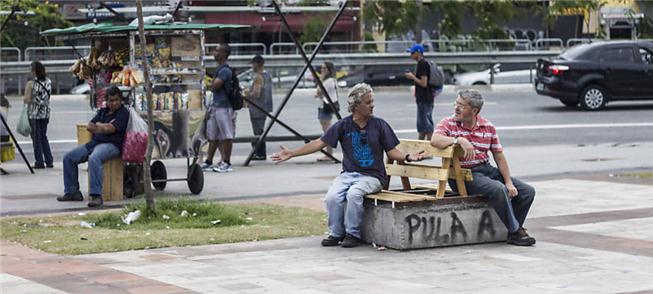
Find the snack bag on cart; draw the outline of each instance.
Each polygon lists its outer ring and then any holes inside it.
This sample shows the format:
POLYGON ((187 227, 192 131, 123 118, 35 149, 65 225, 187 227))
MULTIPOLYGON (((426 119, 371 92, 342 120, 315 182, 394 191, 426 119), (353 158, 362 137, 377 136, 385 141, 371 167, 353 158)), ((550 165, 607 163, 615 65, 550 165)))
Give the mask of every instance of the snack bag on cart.
POLYGON ((122 148, 122 159, 124 162, 137 163, 142 163, 147 149, 148 139, 148 128, 147 123, 143 120, 135 109, 130 107, 129 109, 130 117, 126 132, 125 139, 122 148))

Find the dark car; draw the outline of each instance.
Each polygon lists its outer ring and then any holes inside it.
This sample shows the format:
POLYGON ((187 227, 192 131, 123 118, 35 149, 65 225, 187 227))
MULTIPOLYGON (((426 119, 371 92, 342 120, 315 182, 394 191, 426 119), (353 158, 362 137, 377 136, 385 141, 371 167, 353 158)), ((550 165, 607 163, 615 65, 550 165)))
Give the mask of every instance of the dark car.
POLYGON ((534 84, 537 93, 559 99, 565 106, 576 107, 579 103, 585 110, 598 110, 605 106, 607 102, 622 100, 636 100, 653 99, 653 41, 610 41, 579 45, 571 48, 554 58, 550 59, 537 59, 537 72, 534 84))
POLYGON ((346 83, 347 88, 359 83, 364 82, 369 84, 372 86, 386 86, 407 85, 411 85, 412 81, 404 77, 404 73, 410 70, 414 70, 409 66, 365 66, 348 74, 348 75, 338 80, 346 83))

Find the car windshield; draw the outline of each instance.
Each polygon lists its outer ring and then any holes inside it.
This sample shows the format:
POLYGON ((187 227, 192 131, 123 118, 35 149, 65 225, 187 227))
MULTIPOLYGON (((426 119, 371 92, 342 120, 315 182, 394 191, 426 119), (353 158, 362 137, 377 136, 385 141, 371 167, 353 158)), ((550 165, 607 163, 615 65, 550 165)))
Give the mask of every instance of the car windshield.
POLYGON ((560 58, 567 60, 571 60, 579 58, 581 55, 585 53, 590 45, 588 44, 582 44, 570 48, 565 51, 559 55, 559 59, 560 58))

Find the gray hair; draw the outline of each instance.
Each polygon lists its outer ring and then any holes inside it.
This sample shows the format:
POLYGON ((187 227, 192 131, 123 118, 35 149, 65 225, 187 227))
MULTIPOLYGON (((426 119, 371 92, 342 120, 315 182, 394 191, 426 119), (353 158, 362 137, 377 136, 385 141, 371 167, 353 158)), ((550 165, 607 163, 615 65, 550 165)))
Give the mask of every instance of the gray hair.
POLYGON ((484 103, 484 99, 482 95, 478 90, 472 89, 465 89, 463 90, 459 90, 457 93, 459 97, 460 97, 468 103, 472 108, 476 108, 480 111, 481 110, 484 103))
POLYGON ((354 108, 361 103, 363 97, 369 93, 373 93, 373 89, 369 84, 363 83, 359 83, 354 85, 350 91, 347 98, 348 106, 349 113, 353 113, 354 108))

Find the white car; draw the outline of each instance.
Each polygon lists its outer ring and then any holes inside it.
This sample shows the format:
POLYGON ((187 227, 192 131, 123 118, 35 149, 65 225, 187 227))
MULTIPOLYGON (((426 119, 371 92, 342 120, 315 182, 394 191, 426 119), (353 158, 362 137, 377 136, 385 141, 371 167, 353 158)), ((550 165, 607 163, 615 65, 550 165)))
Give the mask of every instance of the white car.
MULTIPOLYGON (((536 70, 534 69, 519 70, 500 72, 500 64, 497 64, 493 67, 494 71, 494 84, 507 84, 532 83, 532 81, 536 75, 536 70)), ((463 86, 484 85, 490 85, 490 69, 488 69, 483 71, 458 74, 454 76, 453 81, 455 85, 463 86)))

